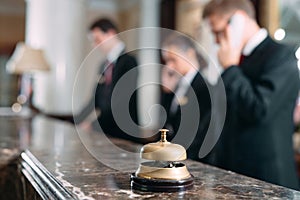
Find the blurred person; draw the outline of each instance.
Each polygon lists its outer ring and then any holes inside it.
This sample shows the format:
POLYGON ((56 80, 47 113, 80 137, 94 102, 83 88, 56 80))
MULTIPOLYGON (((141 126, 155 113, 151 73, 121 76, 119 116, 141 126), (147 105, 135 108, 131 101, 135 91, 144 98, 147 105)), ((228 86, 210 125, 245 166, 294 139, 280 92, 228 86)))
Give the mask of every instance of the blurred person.
POLYGON ((174 34, 170 36, 163 42, 162 51, 162 57, 166 65, 162 69, 162 88, 161 103, 165 109, 167 116, 165 127, 170 130, 169 139, 172 139, 179 134, 182 136, 178 142, 187 148, 187 154, 188 158, 196 160, 203 160, 198 157, 199 151, 204 138, 207 131, 210 117, 210 112, 211 104, 210 97, 206 81, 201 75, 200 71, 207 67, 207 63, 201 54, 199 53, 193 40, 186 36, 174 34), (197 117, 201 117, 199 121, 195 121, 197 117), (200 113, 196 113, 197 109, 199 107, 200 113), (192 143, 188 145, 188 141, 192 141, 192 143))
POLYGON ((299 75, 294 48, 276 43, 268 34, 267 30, 260 28, 255 19, 255 9, 249 0, 210 0, 203 10, 203 18, 207 19, 219 45, 218 58, 224 70, 221 77, 224 83, 227 97, 227 111, 225 125, 221 136, 215 149, 218 153, 218 166, 236 172, 276 184, 295 189, 299 188, 293 149, 292 136, 294 128, 293 119, 293 113, 299 89, 299 75))
POLYGON ((299 130, 300 122, 300 93, 299 93, 295 109, 294 110, 294 119, 293 117, 294 121, 296 131, 298 128, 299 130))
MULTIPOLYGON (((105 56, 105 62, 100 65, 99 72, 100 78, 95 92, 95 96, 92 97, 87 105, 79 115, 82 121, 79 125, 82 129, 87 130, 95 129, 99 131, 102 131, 106 134, 116 137, 135 140, 136 138, 129 135, 132 133, 125 133, 117 124, 112 113, 112 106, 115 106, 118 111, 123 112, 120 108, 124 108, 125 98, 128 93, 135 91, 137 78, 137 69, 130 73, 126 80, 126 83, 121 86, 124 87, 123 94, 118 94, 118 99, 114 105, 112 105, 112 93, 118 81, 128 72, 137 66, 137 62, 135 58, 127 53, 125 53, 125 44, 121 41, 117 35, 118 31, 116 26, 109 19, 101 18, 93 23, 90 27, 90 33, 91 39, 95 47, 98 47, 105 56), (98 114, 98 119, 90 119, 90 114, 95 108, 98 114), (100 126, 102 130, 99 130, 99 124, 100 126)), ((132 119, 136 124, 138 123, 137 110, 137 104, 136 93, 133 93, 130 100, 129 107, 127 104, 126 108, 129 109, 130 116, 126 116, 132 119)))

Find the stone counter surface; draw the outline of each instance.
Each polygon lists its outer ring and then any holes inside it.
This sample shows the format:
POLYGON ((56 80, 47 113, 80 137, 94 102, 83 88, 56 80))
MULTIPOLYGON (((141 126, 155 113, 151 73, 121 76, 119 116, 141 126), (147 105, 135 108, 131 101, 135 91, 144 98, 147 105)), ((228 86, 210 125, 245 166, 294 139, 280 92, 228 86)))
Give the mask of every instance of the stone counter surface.
POLYGON ((166 193, 159 193, 132 191, 130 187, 130 174, 136 170, 140 161, 139 154, 141 146, 132 142, 116 139, 109 139, 101 133, 92 132, 88 133, 79 131, 71 124, 42 116, 37 115, 31 118, 9 117, 0 117, 0 127, 1 133, 0 138, 0 147, 3 149, 19 149, 23 167, 22 171, 29 183, 33 185, 42 198, 46 199, 50 190, 56 195, 55 199, 82 199, 86 200, 97 199, 231 199, 300 199, 300 192, 240 175, 229 171, 225 171, 214 167, 190 160, 185 161, 189 170, 194 177, 194 188, 183 192, 166 193), (41 184, 41 188, 36 186, 41 184))

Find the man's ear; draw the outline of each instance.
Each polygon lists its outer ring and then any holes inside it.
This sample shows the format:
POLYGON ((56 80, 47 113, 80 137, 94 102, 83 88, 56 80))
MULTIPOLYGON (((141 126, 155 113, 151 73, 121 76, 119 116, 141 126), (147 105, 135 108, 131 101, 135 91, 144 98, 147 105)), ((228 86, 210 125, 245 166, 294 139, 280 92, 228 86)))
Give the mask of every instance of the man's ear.
POLYGON ((118 33, 113 29, 109 29, 106 33, 106 34, 111 35, 116 35, 118 33))
POLYGON ((197 56, 196 51, 193 49, 191 48, 186 51, 188 52, 186 52, 189 57, 195 57, 196 59, 197 56))

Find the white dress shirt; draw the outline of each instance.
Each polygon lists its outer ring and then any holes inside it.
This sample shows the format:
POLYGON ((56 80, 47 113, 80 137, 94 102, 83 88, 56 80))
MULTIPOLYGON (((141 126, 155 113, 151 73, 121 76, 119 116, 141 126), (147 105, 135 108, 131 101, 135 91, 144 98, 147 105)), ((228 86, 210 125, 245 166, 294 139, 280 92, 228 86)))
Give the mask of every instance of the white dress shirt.
POLYGON ((116 62, 117 58, 118 58, 125 48, 125 44, 124 43, 120 41, 119 43, 115 45, 107 55, 107 58, 106 59, 111 63, 112 63, 116 62))
POLYGON ((245 46, 242 52, 243 55, 245 56, 249 56, 258 45, 264 40, 265 40, 268 34, 266 29, 263 28, 261 29, 252 37, 250 39, 245 46))
POLYGON ((182 105, 186 103, 187 100, 185 96, 188 90, 188 89, 192 82, 198 71, 197 69, 191 68, 188 72, 188 73, 183 76, 180 80, 178 84, 178 86, 175 92, 175 95, 173 99, 171 104, 170 111, 171 113, 175 113, 177 110, 178 105, 182 105))

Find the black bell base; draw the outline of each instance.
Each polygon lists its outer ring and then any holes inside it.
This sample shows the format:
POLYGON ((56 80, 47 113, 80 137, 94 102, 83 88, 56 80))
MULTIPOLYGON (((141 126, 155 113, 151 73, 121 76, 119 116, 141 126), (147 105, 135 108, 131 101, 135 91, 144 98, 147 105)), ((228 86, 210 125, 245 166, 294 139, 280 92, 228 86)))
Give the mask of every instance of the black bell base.
POLYGON ((153 179, 147 179, 139 177, 136 176, 134 172, 131 175, 131 187, 134 191, 135 190, 150 192, 178 192, 187 190, 192 188, 193 186, 193 175, 189 178, 181 180, 173 180, 153 179))

